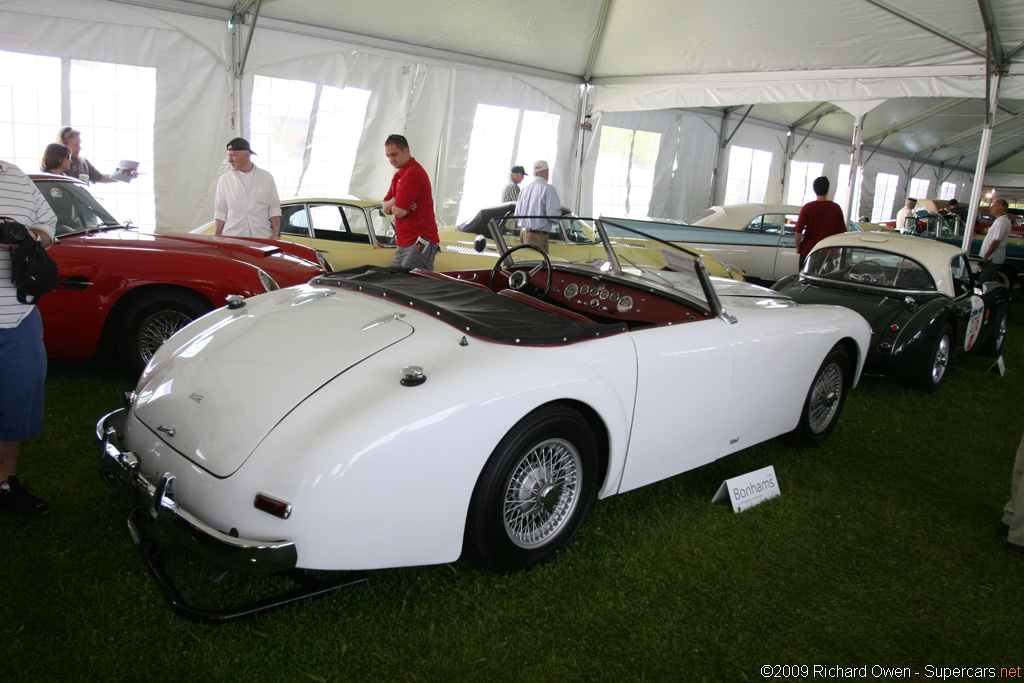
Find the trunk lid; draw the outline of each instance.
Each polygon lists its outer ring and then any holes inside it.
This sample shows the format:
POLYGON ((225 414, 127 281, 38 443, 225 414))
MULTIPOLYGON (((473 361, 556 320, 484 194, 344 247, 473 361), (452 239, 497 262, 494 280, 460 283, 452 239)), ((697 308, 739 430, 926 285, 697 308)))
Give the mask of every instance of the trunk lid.
POLYGON ((231 475, 282 418, 319 388, 354 365, 413 334, 413 326, 399 318, 408 311, 388 302, 357 293, 304 285, 247 300, 245 307, 236 310, 220 309, 167 342, 178 347, 146 376, 133 409, 139 420, 176 451, 212 474, 222 477, 231 475))

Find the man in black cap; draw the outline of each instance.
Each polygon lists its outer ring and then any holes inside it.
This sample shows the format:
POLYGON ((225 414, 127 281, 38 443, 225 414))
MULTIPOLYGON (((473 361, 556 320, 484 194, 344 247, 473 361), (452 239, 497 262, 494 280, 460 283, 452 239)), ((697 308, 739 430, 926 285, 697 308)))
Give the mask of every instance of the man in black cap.
POLYGON ((947 211, 959 217, 961 223, 966 224, 968 213, 967 208, 959 203, 957 199, 951 198, 948 203, 947 211))
POLYGON ((512 166, 510 174, 510 180, 504 188, 502 192, 502 203, 515 202, 519 199, 520 189, 519 185, 526 175, 524 167, 520 165, 512 166))
POLYGON ((273 177, 268 171, 258 168, 251 160, 252 151, 247 139, 236 138, 227 143, 227 153, 230 170, 220 177, 216 188, 215 201, 215 230, 218 235, 275 239, 279 238, 281 210, 279 196, 273 177))

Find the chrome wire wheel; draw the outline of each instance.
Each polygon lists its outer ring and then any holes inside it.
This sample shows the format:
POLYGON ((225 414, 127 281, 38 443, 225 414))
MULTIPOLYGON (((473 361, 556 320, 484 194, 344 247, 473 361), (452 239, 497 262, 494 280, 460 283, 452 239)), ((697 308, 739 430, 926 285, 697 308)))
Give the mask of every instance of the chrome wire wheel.
POLYGON ((839 408, 843 387, 843 370, 838 362, 831 362, 820 371, 813 387, 808 406, 808 427, 812 433, 819 434, 826 430, 832 422, 839 408))
POLYGON ((931 373, 931 378, 934 385, 940 384, 944 376, 948 366, 950 353, 951 340, 949 334, 944 334, 939 341, 935 351, 931 373))
POLYGON ((503 515, 504 527, 509 539, 518 547, 528 549, 543 545, 562 530, 571 518, 581 498, 582 460, 576 448, 566 440, 554 438, 544 441, 531 448, 514 467, 504 494, 503 515))
POLYGON ((145 319, 139 329, 138 336, 138 343, 139 353, 144 362, 148 362, 160 346, 175 333, 192 322, 193 318, 179 311, 173 310, 162 310, 154 313, 145 319))

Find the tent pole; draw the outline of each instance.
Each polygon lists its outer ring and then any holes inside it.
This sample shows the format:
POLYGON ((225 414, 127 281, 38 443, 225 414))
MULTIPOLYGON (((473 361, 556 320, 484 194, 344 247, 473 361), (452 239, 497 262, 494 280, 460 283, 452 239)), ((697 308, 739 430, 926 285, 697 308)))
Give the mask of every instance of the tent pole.
POLYGON ((577 162, 574 170, 572 200, 572 204, 569 208, 578 213, 581 203, 582 186, 584 170, 585 136, 588 131, 592 131, 592 125, 590 121, 589 102, 590 93, 593 88, 589 83, 582 83, 581 88, 579 123, 576 134, 576 154, 577 162))
POLYGON ((998 101, 998 97, 1001 73, 998 69, 992 73, 987 92, 988 105, 986 115, 986 122, 982 134, 977 163, 973 181, 967 221, 962 246, 965 252, 969 253, 979 210, 993 128, 998 101))
POLYGON ((861 174, 861 163, 863 147, 863 124, 866 114, 862 114, 855 117, 853 136, 851 144, 850 169, 847 195, 844 207, 844 213, 848 221, 853 221, 853 206, 860 207, 861 174))

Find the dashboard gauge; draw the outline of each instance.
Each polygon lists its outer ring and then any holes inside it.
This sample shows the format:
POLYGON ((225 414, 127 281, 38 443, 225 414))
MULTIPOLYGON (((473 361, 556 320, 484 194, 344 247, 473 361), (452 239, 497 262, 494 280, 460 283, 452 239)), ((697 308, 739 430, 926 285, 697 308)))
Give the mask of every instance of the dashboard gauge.
POLYGON ((571 299, 576 296, 579 291, 579 287, 574 283, 567 285, 564 291, 564 296, 569 299, 571 299))
POLYGON ((589 285, 584 284, 580 289, 580 293, 583 294, 588 294, 590 290, 590 289, 589 285))
POLYGON ((599 294, 599 298, 602 300, 606 300, 609 296, 609 292, 606 290, 602 289, 599 294))
POLYGON ((612 302, 615 302, 619 300, 620 296, 620 294, 616 292, 613 292, 610 297, 612 302))
POLYGON ((633 307, 634 302, 632 297, 627 295, 622 297, 618 302, 616 308, 620 313, 624 313, 630 311, 633 307))

